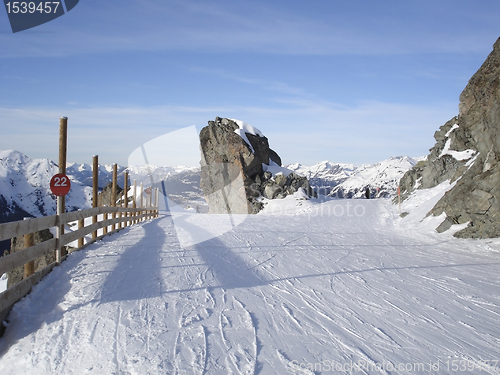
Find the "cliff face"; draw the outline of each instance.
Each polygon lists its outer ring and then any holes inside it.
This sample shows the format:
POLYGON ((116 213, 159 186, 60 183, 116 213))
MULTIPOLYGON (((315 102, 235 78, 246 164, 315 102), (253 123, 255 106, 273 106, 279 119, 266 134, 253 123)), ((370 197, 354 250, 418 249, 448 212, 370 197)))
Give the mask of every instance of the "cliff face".
POLYGON ((258 210, 253 201, 246 198, 253 196, 252 186, 255 176, 263 174, 262 163, 269 164, 269 149, 267 138, 261 137, 256 134, 246 139, 253 141, 253 145, 249 144, 235 132, 240 128, 237 123, 229 119, 216 117, 215 121, 209 121, 207 126, 200 131, 200 142, 202 154, 200 186, 203 191, 210 209, 210 213, 237 213, 241 214, 251 213, 258 210), (256 153, 252 146, 260 151, 256 153))
POLYGON ((221 214, 250 214, 259 212, 263 205, 257 198, 261 196, 269 199, 282 198, 289 194, 293 194, 302 188, 310 197, 313 193, 307 179, 290 172, 285 175, 283 173, 275 175, 265 169, 271 166, 281 168, 281 160, 277 153, 269 148, 268 139, 257 129, 240 121, 217 117, 215 121, 211 121, 200 131, 201 166, 200 186, 208 203, 210 213, 221 214))
POLYGON ((436 143, 426 160, 416 164, 414 168, 406 173, 400 182, 403 200, 416 188, 431 188, 447 180, 456 184, 437 203, 429 214, 436 216, 446 213, 446 218, 436 230, 441 233, 454 224, 470 223, 466 228, 456 233, 455 236, 465 238, 487 238, 500 236, 500 59, 500 37, 494 45, 493 50, 480 68, 473 76, 460 96, 459 115, 446 123, 435 134, 436 143))

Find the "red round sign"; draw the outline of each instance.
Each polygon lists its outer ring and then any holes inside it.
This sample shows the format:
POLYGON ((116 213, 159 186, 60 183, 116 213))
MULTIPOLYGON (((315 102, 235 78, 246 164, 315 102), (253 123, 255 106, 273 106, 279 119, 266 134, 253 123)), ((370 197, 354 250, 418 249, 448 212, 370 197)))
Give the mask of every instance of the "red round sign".
POLYGON ((57 196, 64 196, 69 192, 71 185, 71 183, 68 177, 64 174, 57 174, 52 177, 52 178, 50 182, 50 188, 53 194, 57 196))

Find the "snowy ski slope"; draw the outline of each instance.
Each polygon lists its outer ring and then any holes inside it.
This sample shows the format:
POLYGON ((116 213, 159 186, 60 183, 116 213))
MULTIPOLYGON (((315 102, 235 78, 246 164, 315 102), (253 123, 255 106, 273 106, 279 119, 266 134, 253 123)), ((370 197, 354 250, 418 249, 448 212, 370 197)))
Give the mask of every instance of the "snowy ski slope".
POLYGON ((6 333, 0 340, 0 374, 9 374, 394 374, 500 374, 500 319, 500 255, 498 242, 455 239, 449 235, 414 229, 399 218, 396 206, 385 200, 333 200, 320 203, 289 198, 295 208, 275 214, 278 202, 273 203, 261 214, 250 216, 239 226, 221 236, 187 248, 179 245, 171 217, 167 216, 125 230, 72 255, 33 289, 32 293, 13 308, 6 333))

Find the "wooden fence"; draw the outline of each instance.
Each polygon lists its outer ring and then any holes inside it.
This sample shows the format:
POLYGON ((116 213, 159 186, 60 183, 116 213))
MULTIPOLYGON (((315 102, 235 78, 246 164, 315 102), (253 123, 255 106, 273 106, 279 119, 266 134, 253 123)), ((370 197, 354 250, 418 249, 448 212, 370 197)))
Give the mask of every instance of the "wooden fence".
MULTIPOLYGON (((60 238, 54 238, 4 256, 0 258, 0 275, 21 266, 26 265, 38 258, 53 251, 57 254, 56 259, 64 260, 66 256, 61 256, 61 248, 78 239, 78 245, 75 250, 79 249, 127 226, 158 216, 158 207, 150 205, 145 207, 98 207, 56 215, 0 224, 0 241, 23 236, 54 227, 60 227, 75 221, 79 223, 77 230, 60 235, 60 238), (102 214, 102 221, 96 221, 89 225, 84 226, 84 220, 91 217, 95 218, 102 214), (84 245, 83 237, 92 233, 92 238, 84 245), (103 229, 104 235, 96 236, 98 229, 103 229)), ((21 281, 0 294, 0 315, 5 316, 13 304, 29 293, 32 287, 54 268, 58 264, 57 260, 41 270, 26 277, 21 281)))

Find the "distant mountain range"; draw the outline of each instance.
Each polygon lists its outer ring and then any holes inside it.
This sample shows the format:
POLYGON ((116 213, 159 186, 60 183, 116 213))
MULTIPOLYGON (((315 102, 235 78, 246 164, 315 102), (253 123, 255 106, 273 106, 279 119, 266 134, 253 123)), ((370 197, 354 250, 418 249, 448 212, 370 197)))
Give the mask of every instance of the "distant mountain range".
POLYGON ((399 181, 406 171, 412 168, 421 158, 413 158, 406 156, 396 156, 375 164, 358 166, 353 164, 335 164, 325 161, 319 163, 309 167, 296 163, 285 167, 295 172, 308 178, 311 186, 320 194, 331 197, 338 198, 360 198, 365 196, 365 192, 368 187, 372 197, 381 198, 393 196, 397 193, 397 189, 399 181))
MULTIPOLYGON (((58 165, 49 159, 32 159, 16 150, 0 151, 0 223, 12 221, 21 220, 25 217, 35 217, 52 215, 56 213, 56 197, 50 192, 50 180, 59 170, 58 165)), ((91 166, 87 164, 74 164, 68 163, 66 173, 71 181, 71 189, 66 198, 66 211, 72 211, 91 207, 92 187, 92 177, 91 166)), ((99 166, 99 185, 101 189, 112 180, 112 166, 99 166)), ((11 247, 7 240, 0 244, 0 256, 4 249, 11 247)), ((126 168, 120 167, 121 173, 126 168)))
MULTIPOLYGON (((0 151, 0 203, 3 208, 0 212, 0 218, 4 223, 14 215, 16 220, 21 215, 35 217, 55 214, 56 209, 56 200, 50 189, 50 180, 53 175, 58 173, 58 167, 54 162, 47 159, 32 159, 17 151, 0 151)), ((70 170, 66 171, 70 179, 72 185, 66 199, 66 206, 69 211, 81 208, 90 207, 91 189, 81 182, 78 175, 74 176, 70 170)))
MULTIPOLYGON (((52 176, 58 172, 58 165, 48 159, 32 159, 17 150, 0 151, 0 223, 21 220, 25 217, 36 217, 50 215, 56 213, 56 197, 51 193, 49 184, 52 176)), ((358 166, 351 164, 336 164, 325 161, 309 167, 298 164, 290 164, 287 168, 309 179, 310 184, 318 193, 329 197, 344 198, 359 198, 364 196, 366 188, 369 188, 373 197, 387 197, 395 195, 400 177, 421 159, 406 157, 394 157, 375 164, 358 166)), ((124 172, 128 169, 131 181, 136 179, 139 187, 141 182, 146 186, 151 185, 151 175, 156 182, 155 186, 161 189, 165 188, 169 198, 184 207, 201 207, 203 203, 203 194, 199 186, 200 176, 200 169, 189 167, 156 167, 132 166, 128 168, 118 166, 118 183, 122 188, 124 172), (157 182, 163 180, 163 184, 157 182)), ((92 207, 92 167, 88 164, 67 163, 67 172, 72 184, 71 190, 66 197, 66 210, 71 211, 92 207)), ((112 179, 112 165, 99 165, 99 189, 104 188, 112 179)), ((0 244, 0 253, 8 244, 0 244)))
MULTIPOLYGON (((92 166, 88 164, 67 163, 66 170, 66 174, 75 178, 75 180, 80 182, 86 186, 92 187, 93 179, 92 166)), ((112 181, 113 165, 99 165, 98 176, 98 183, 99 189, 103 189, 108 183, 112 181)), ((123 178, 126 168, 118 165, 117 170, 118 174, 117 177, 119 185, 122 186, 123 184, 123 178)))

